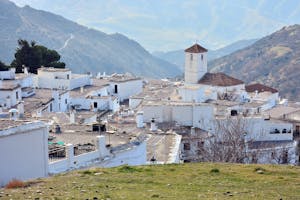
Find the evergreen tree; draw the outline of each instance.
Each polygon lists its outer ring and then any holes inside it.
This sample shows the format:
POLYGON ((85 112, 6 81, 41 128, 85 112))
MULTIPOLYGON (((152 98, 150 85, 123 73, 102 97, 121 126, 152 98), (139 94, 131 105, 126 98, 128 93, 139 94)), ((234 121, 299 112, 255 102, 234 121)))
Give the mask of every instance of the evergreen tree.
POLYGON ((4 63, 1 61, 0 62, 0 71, 5 71, 9 69, 9 66, 8 66, 4 63))
POLYGON ((11 64, 11 67, 15 67, 17 73, 21 73, 23 69, 22 70, 23 65, 24 65, 29 68, 29 72, 33 73, 37 73, 37 69, 41 67, 42 66, 46 67, 65 68, 65 63, 61 62, 59 62, 60 58, 60 56, 55 50, 51 50, 41 45, 36 45, 36 44, 33 40, 30 44, 28 41, 20 39, 19 41, 18 39, 18 47, 15 54, 15 58, 11 64))

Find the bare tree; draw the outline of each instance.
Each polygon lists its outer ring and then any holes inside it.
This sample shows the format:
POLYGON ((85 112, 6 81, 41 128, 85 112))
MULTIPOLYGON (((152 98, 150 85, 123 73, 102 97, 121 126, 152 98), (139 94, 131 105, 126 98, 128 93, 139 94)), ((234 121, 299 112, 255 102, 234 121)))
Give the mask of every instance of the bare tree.
POLYGON ((199 151, 201 157, 203 161, 216 162, 244 163, 247 156, 247 144, 245 139, 247 132, 248 122, 245 118, 238 116, 233 117, 229 117, 224 119, 216 119, 214 123, 214 134, 211 134, 211 137, 205 141, 205 143, 199 151))
POLYGON ((291 162, 292 158, 289 152, 289 148, 285 146, 279 149, 275 149, 272 151, 271 152, 271 156, 270 160, 274 162, 274 160, 276 164, 287 164, 291 162))

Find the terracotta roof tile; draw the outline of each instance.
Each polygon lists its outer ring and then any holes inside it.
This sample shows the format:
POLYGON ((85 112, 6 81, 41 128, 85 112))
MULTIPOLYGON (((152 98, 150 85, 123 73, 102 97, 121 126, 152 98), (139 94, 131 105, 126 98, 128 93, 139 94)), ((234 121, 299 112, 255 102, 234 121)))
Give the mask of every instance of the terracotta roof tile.
POLYGON ((206 73, 198 82, 199 84, 203 84, 217 86, 231 86, 243 84, 245 83, 242 81, 227 75, 223 73, 206 73))
POLYGON ((258 91, 258 93, 262 92, 266 92, 267 91, 272 93, 276 93, 279 91, 275 89, 265 85, 258 83, 254 83, 256 84, 253 84, 245 86, 246 91, 249 92, 253 92, 258 91))
POLYGON ((208 50, 198 44, 194 44, 194 45, 186 49, 185 52, 194 53, 203 53, 208 51, 208 50))

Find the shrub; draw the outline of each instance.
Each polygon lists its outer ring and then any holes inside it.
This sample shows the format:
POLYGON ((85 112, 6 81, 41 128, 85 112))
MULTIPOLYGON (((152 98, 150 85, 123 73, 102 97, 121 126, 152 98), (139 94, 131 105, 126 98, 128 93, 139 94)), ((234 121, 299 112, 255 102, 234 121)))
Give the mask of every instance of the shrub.
POLYGON ((94 173, 90 170, 85 170, 81 172, 81 173, 85 175, 90 175, 94 173))
POLYGON ((6 189, 10 189, 17 188, 25 187, 25 183, 22 181, 15 179, 11 180, 5 187, 6 189))
POLYGON ((210 173, 219 173, 221 171, 219 170, 220 169, 214 168, 210 170, 210 173))
POLYGON ((123 165, 125 166, 121 166, 119 169, 119 172, 131 173, 135 172, 139 172, 142 170, 135 167, 132 167, 127 165, 123 165))
POLYGON ((267 171, 263 168, 261 167, 257 167, 253 170, 257 173, 260 174, 264 174, 265 171, 267 171))

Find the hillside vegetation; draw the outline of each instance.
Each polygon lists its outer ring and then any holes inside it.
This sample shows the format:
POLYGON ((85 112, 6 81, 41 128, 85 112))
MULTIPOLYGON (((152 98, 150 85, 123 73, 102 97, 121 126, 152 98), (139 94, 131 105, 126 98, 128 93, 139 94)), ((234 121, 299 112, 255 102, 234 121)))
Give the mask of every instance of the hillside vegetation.
POLYGON ((101 72, 112 73, 122 73, 129 72, 141 76, 160 78, 170 77, 182 74, 177 66, 155 57, 148 52, 138 43, 119 33, 111 34, 107 34, 98 30, 88 28, 49 12, 34 9, 28 6, 20 8, 13 3, 7 0, 0 0, 0 60, 8 64, 13 60, 13 56, 16 48, 18 39, 24 39, 30 41, 34 40, 39 44, 55 50, 61 55, 61 60, 66 63, 66 67, 71 68, 73 72, 80 73, 92 72, 93 73, 101 72))
POLYGON ((288 98, 291 100, 300 100, 300 44, 300 25, 294 25, 292 26, 284 27, 280 30, 259 40, 250 46, 218 59, 209 62, 208 67, 214 72, 219 71, 224 72, 245 81, 246 83, 259 82, 273 87, 279 90, 281 96, 288 98))
POLYGON ((300 167, 290 166, 256 165, 223 164, 203 163, 195 164, 165 165, 158 165, 134 167, 124 166, 106 169, 98 168, 71 172, 25 183, 26 187, 15 189, 0 189, 1 199, 107 199, 209 199, 299 199, 300 195, 300 167))

